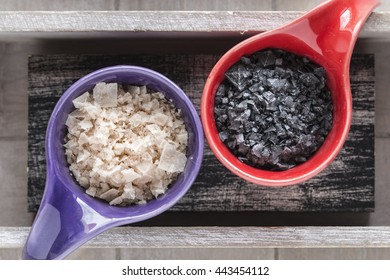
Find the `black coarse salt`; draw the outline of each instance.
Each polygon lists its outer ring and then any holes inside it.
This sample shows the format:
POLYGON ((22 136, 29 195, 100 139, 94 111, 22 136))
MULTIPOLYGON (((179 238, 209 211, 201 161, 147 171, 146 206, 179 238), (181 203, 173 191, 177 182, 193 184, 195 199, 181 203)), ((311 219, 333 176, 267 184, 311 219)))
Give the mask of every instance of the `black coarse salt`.
POLYGON ((251 166, 261 169, 279 171, 289 169, 306 161, 314 154, 323 143, 332 126, 333 114, 332 116, 333 106, 330 92, 326 85, 326 74, 324 69, 307 58, 298 56, 292 53, 277 49, 267 49, 247 57, 243 57, 225 73, 225 79, 219 87, 216 94, 214 115, 220 139, 239 160, 251 166))

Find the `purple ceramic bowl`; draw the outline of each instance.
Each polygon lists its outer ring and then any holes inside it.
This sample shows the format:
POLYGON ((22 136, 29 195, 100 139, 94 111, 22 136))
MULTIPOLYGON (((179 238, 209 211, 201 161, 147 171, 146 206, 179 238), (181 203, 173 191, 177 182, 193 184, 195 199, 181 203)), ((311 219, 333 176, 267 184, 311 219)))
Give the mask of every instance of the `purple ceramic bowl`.
POLYGON ((65 92, 56 105, 49 121, 46 136, 46 148, 47 174, 45 190, 40 208, 32 227, 23 251, 23 259, 61 259, 93 237, 112 227, 137 222, 151 218, 163 212, 175 204, 189 190, 199 171, 203 156, 204 141, 203 132, 199 116, 190 100, 182 90, 166 77, 154 71, 145 68, 133 66, 114 66, 98 70, 82 78, 76 82, 65 92), (87 91, 91 91, 98 82, 116 82, 120 84, 146 85, 150 89, 161 92, 181 110, 181 115, 185 123, 188 133, 187 163, 183 172, 170 187, 165 194, 145 204, 125 207, 111 206, 107 203, 87 195, 70 174, 63 147, 65 135, 67 131, 65 124, 68 114, 74 110, 72 100, 87 91))

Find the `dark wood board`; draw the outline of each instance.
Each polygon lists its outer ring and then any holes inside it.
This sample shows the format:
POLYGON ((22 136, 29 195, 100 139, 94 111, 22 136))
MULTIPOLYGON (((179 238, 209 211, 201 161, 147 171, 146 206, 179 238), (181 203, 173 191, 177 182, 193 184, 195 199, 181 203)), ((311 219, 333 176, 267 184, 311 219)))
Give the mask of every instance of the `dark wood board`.
MULTIPOLYGON (((374 140, 375 117, 374 66, 374 55, 356 55, 355 54, 351 63, 351 84, 354 110, 352 127, 344 147, 333 163, 321 173, 303 184, 280 188, 271 188, 250 184, 234 175, 218 162, 206 144, 203 165, 199 175, 191 190, 169 211, 216 211, 220 212, 263 211, 294 212, 374 212, 375 169, 374 140)), ((207 55, 191 54, 173 55, 137 55, 115 56, 89 55, 34 55, 29 58, 29 79, 28 162, 28 211, 37 211, 43 193, 46 172, 44 144, 46 126, 52 110, 59 97, 71 84, 84 75, 103 67, 112 65, 125 64, 145 66, 164 74, 178 84, 189 96, 199 111, 200 97, 208 74, 219 57, 218 55, 207 55)))

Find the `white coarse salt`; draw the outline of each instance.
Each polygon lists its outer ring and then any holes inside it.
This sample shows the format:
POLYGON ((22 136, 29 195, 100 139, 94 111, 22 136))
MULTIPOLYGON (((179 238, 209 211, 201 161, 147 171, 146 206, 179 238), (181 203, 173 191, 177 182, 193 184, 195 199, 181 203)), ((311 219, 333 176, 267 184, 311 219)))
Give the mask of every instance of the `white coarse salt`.
POLYGON ((182 172, 184 169, 186 162, 186 156, 182 153, 177 151, 174 145, 167 143, 165 143, 161 156, 158 168, 168 172, 182 172))
POLYGON ((69 164, 69 169, 80 185, 85 188, 88 195, 105 200, 111 205, 121 205, 142 204, 165 193, 169 186, 184 169, 187 160, 186 155, 188 136, 184 123, 180 117, 180 112, 159 92, 151 92, 144 86, 119 86, 114 83, 100 83, 95 86, 92 95, 87 92, 72 101, 76 109, 69 114, 66 123, 68 130, 64 145, 66 158, 69 164))
POLYGON ((79 125, 82 130, 88 130, 92 128, 93 126, 92 122, 88 120, 81 120, 83 121, 79 122, 79 125))
POLYGON ((121 170, 121 172, 123 176, 125 183, 126 184, 131 183, 136 179, 140 178, 142 176, 139 173, 135 172, 132 168, 128 168, 128 169, 121 170))
POLYGON ((107 107, 116 107, 117 105, 117 97, 118 87, 117 83, 97 83, 93 90, 93 97, 96 103, 102 107, 102 108, 107 107))
POLYGON ((82 108, 89 105, 90 96, 89 92, 85 92, 85 93, 76 98, 72 101, 75 108, 82 108))

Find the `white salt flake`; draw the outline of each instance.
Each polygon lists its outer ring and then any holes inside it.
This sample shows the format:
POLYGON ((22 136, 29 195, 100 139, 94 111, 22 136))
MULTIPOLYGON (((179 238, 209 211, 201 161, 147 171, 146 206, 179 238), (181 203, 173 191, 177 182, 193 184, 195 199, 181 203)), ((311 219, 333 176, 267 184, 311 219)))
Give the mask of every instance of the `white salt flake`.
POLYGON ((95 187, 89 187, 86 191, 87 194, 93 197, 95 197, 97 190, 95 187))
POLYGON ((127 168, 129 169, 122 170, 121 172, 123 176, 124 180, 126 183, 127 184, 132 182, 136 179, 141 177, 141 175, 136 172, 131 168, 127 168))
POLYGON ((154 123, 162 127, 163 126, 168 122, 169 118, 170 117, 162 113, 159 112, 153 115, 152 115, 149 121, 150 122, 154 123))
POLYGON ((78 123, 81 129, 84 130, 88 130, 92 128, 93 126, 92 122, 88 120, 85 120, 81 121, 78 123))
POLYGON ((145 127, 145 128, 151 132, 156 138, 163 139, 166 137, 166 133, 162 130, 161 131, 161 127, 156 124, 150 124, 145 127))
POLYGON ((85 92, 85 93, 76 98, 72 101, 75 108, 82 108, 89 105, 90 96, 89 92, 85 92))
POLYGON ((78 120, 74 117, 70 115, 67 118, 66 123, 65 121, 65 125, 69 128, 72 128, 76 126, 78 122, 78 120))
POLYGON ((188 133, 185 131, 181 131, 183 132, 179 132, 181 133, 177 135, 177 140, 178 140, 180 144, 182 144, 186 146, 188 142, 188 133))
POLYGON ((140 87, 136 86, 129 86, 129 92, 132 96, 139 95, 140 93, 140 87))
POLYGON ((75 110, 68 115, 71 116, 75 118, 85 118, 85 113, 81 110, 83 109, 77 109, 75 110))
POLYGON ((91 118, 97 118, 101 113, 102 112, 100 107, 93 105, 87 105, 89 106, 85 106, 84 109, 87 115, 91 118))
POLYGON ((140 174, 147 174, 154 166, 154 165, 151 159, 144 159, 140 161, 135 168, 140 174))
POLYGON ((80 132, 79 138, 77 143, 81 146, 89 142, 89 138, 83 131, 81 134, 80 132))
POLYGON ((123 153, 125 149, 125 145, 122 143, 118 143, 114 145, 113 148, 115 155, 117 155, 117 156, 122 154, 123 153))
POLYGON ((117 83, 97 83, 93 90, 93 97, 96 103, 102 107, 106 108, 109 107, 117 107, 117 97, 118 87, 117 83))
POLYGON ((146 102, 150 101, 150 95, 147 94, 147 90, 146 86, 142 86, 138 89, 140 90, 140 95, 143 95, 144 96, 144 100, 148 101, 146 102))
POLYGON ((123 201, 122 197, 120 196, 115 198, 108 203, 111 205, 118 205, 122 203, 123 201))
POLYGON ((160 159, 160 161, 158 167, 159 168, 168 172, 182 172, 184 169, 187 160, 186 155, 182 153, 177 151, 174 145, 167 143, 164 146, 160 159))
POLYGON ((76 162, 79 163, 79 162, 87 160, 90 155, 91 155, 88 151, 84 150, 83 150, 78 154, 76 162))
POLYGON ((135 190, 131 184, 126 184, 124 188, 123 192, 121 196, 124 199, 135 199, 136 195, 135 190))
POLYGON ((154 196, 154 197, 158 197, 159 195, 164 194, 166 189, 165 189, 161 180, 156 180, 158 181, 153 181, 151 185, 151 191, 154 196))
POLYGON ((141 115, 137 113, 135 114, 129 118, 129 122, 133 127, 137 127, 142 123, 142 119, 143 119, 141 115))
POLYGON ((103 199, 107 201, 110 201, 114 199, 119 196, 119 191, 116 189, 112 188, 108 190, 99 196, 99 198, 103 199))
POLYGON ((133 181, 134 185, 140 186, 144 186, 146 183, 151 182, 154 178, 149 175, 145 174, 138 178, 133 181))

